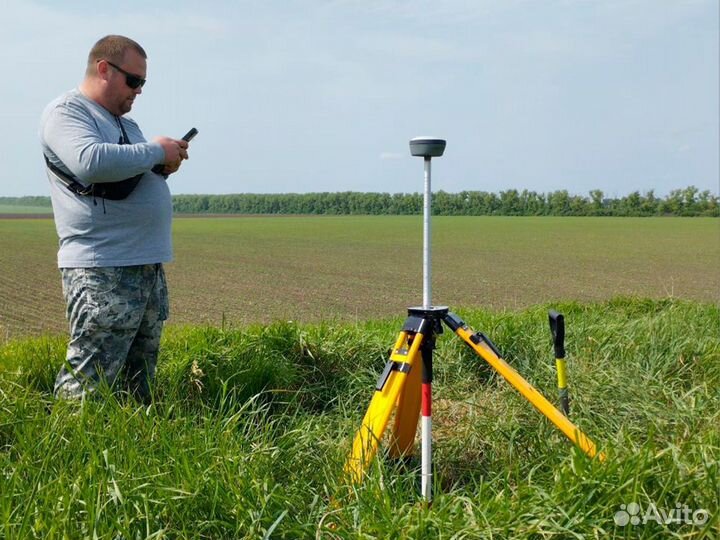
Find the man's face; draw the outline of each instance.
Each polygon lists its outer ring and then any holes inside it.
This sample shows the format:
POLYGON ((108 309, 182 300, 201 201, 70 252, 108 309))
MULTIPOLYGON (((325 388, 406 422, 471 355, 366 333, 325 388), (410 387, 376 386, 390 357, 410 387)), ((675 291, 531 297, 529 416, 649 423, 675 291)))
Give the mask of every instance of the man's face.
MULTIPOLYGON (((142 87, 130 88, 127 83, 127 75, 111 65, 108 66, 110 72, 108 80, 108 104, 112 112, 118 116, 128 113, 132 108, 135 97, 142 92, 142 87)), ((133 49, 126 50, 122 63, 116 64, 119 68, 132 75, 145 79, 147 68, 145 59, 133 49)))

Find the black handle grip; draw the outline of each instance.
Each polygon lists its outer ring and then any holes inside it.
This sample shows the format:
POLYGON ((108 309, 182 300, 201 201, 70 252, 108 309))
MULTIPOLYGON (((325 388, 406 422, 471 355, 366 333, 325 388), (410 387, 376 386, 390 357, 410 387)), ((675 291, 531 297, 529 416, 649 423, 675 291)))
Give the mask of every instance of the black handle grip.
POLYGON ((550 329, 552 334, 556 358, 565 358, 565 350, 564 345, 565 333, 564 316, 553 309, 548 312, 550 329))

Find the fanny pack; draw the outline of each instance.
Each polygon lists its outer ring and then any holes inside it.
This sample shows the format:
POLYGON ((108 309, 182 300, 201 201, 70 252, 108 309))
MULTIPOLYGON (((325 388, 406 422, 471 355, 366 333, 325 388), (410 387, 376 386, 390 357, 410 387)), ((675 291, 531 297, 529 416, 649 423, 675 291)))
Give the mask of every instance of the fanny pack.
MULTIPOLYGON (((112 182, 95 183, 85 186, 79 182, 77 178, 63 171, 51 163, 47 155, 43 154, 44 156, 46 165, 50 170, 66 188, 76 195, 81 196, 89 196, 111 200, 122 200, 128 197, 138 184, 144 173, 141 173, 133 177, 123 180, 112 182)), ((119 117, 116 118, 122 134, 118 144, 131 144, 119 117)))

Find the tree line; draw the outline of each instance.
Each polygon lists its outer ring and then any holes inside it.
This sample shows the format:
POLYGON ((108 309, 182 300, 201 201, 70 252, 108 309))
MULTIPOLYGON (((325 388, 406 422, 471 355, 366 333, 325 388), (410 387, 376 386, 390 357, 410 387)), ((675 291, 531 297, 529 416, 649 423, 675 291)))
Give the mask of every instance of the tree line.
MULTIPOLYGON (((545 194, 526 190, 520 191, 512 189, 495 193, 476 191, 463 191, 458 193, 434 192, 432 200, 432 211, 434 215, 574 216, 720 216, 720 198, 708 190, 701 192, 693 185, 684 189, 673 190, 665 197, 657 197, 652 190, 643 194, 636 191, 620 198, 606 198, 601 190, 592 190, 588 196, 570 195, 566 189, 545 194)), ((209 214, 303 214, 326 215, 410 215, 421 214, 423 210, 423 195, 418 193, 395 193, 327 192, 323 193, 291 194, 180 195, 172 197, 176 213, 209 214)))
MULTIPOLYGON (((701 191, 693 185, 682 189, 674 189, 665 197, 657 197, 652 189, 644 194, 636 191, 620 198, 607 198, 601 189, 591 190, 587 196, 571 195, 566 189, 548 193, 511 189, 495 193, 479 191, 462 191, 458 193, 434 192, 432 202, 433 215, 570 216, 720 216, 720 197, 708 190, 701 191)), ((174 212, 185 214, 278 214, 343 215, 410 215, 421 214, 423 210, 423 195, 419 193, 326 192, 320 193, 198 195, 173 195, 174 212)), ((0 197, 0 204, 24 206, 50 206, 49 197, 0 197)))

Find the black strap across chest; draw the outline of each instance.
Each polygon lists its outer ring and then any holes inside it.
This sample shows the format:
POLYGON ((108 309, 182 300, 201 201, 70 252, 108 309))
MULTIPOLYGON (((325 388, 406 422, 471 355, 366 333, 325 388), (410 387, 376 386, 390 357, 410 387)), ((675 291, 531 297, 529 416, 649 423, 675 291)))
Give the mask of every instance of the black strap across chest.
MULTIPOLYGON (((85 186, 74 176, 63 171, 49 161, 48 156, 44 154, 45 162, 50 171, 55 175, 66 188, 76 195, 97 197, 110 200, 121 200, 127 198, 132 192, 138 184, 144 173, 141 173, 133 177, 123 180, 113 182, 95 183, 85 186)), ((117 144, 131 144, 120 118, 115 117, 121 131, 121 136, 117 144)))

